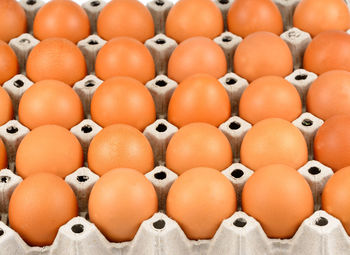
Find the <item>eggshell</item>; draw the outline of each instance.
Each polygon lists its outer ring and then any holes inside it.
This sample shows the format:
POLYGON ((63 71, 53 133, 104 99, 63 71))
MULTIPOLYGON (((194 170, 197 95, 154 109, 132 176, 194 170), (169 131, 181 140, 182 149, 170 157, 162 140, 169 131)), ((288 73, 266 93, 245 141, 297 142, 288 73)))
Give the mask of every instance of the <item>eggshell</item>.
POLYGON ((9 221, 11 228, 17 232, 25 242, 32 246, 44 246, 51 245, 55 238, 59 228, 74 217, 78 216, 78 206, 76 198, 73 191, 67 183, 59 177, 49 173, 39 173, 29 177, 20 183, 14 191, 9 202, 9 221))
POLYGON ((321 126, 316 134, 314 141, 314 158, 330 168, 335 171, 350 165, 350 115, 336 115, 326 120, 322 126, 321 126))
POLYGON ((290 121, 290 122, 296 119, 302 112, 302 106, 301 99, 298 92, 294 86, 286 80, 277 76, 265 76, 255 80, 246 88, 241 97, 239 104, 239 116, 253 124, 255 124, 261 120, 274 117, 284 119, 290 121))
POLYGON ((231 147, 229 142, 225 135, 221 131, 215 127, 206 123, 192 123, 180 128, 178 132, 173 135, 167 147, 166 154, 166 166, 179 175, 192 168, 199 167, 209 167, 222 171, 232 164, 233 157, 231 147))
POLYGON ((272 75, 284 77, 291 73, 293 70, 293 60, 291 52, 287 44, 278 36, 270 32, 256 32, 247 36, 238 46, 235 52, 233 60, 234 68, 235 73, 251 82, 256 79, 263 76, 272 75))
POLYGON ((242 164, 255 171, 259 168, 273 164, 283 164, 298 169, 306 163, 308 159, 308 148, 304 137, 300 131, 292 124, 285 120, 277 118, 271 118, 260 121, 251 128, 244 137, 242 143, 240 153, 242 164))
POLYGON ((40 40, 55 37, 61 37, 70 40, 75 43, 87 37, 90 33, 90 23, 87 15, 84 9, 76 3, 70 0, 52 0, 41 7, 35 16, 33 26, 33 30, 34 36, 40 40))
POLYGON ((145 6, 140 2, 136 0, 112 0, 103 8, 98 17, 97 24, 97 31, 99 36, 106 40, 109 40, 116 37, 125 36, 131 37, 143 42, 150 38, 154 36, 154 24, 153 19, 151 14, 145 6))
POLYGON ((258 220, 267 236, 270 238, 291 238, 295 233, 303 221, 313 213, 314 205, 312 192, 306 180, 295 169, 285 165, 275 164, 261 168, 250 177, 243 188, 242 197, 242 207, 244 212, 258 220))
MULTIPOLYGON (((17 58, 15 53, 8 44, 0 40, 0 85, 2 86, 4 82, 11 79, 14 76, 19 72, 19 68, 17 58)), ((1 13, 1 9, 0 8, 0 13, 1 13)), ((1 34, 1 30, 0 28, 0 32, 1 34)), ((1 14, 0 15, 1 18, 1 14)))
POLYGON ((209 74, 217 78, 222 77, 227 71, 227 65, 225 55, 223 51, 220 46, 213 41, 205 37, 193 37, 184 41, 177 46, 171 55, 168 64, 168 77, 178 82, 181 82, 185 79, 194 74, 203 73, 209 74))
POLYGON ((135 79, 127 77, 115 77, 107 80, 100 85, 92 97, 91 106, 91 117, 96 123, 103 127, 114 124, 127 124, 135 127, 141 131, 147 126, 154 122, 156 118, 156 114, 155 105, 152 96, 145 86, 142 83, 135 79))
POLYGON ((0 3, 0 40, 7 42, 14 38, 19 36, 27 31, 27 26, 26 15, 23 9, 19 3, 15 0, 1 0, 0 3))
POLYGON ((209 0, 180 0, 171 8, 167 17, 165 27, 166 35, 174 39, 178 42, 181 42, 189 38, 197 36, 203 36, 208 38, 213 39, 221 34, 224 30, 224 24, 222 15, 220 10, 213 1, 209 0))
POLYGON ((183 230, 189 239, 208 239, 212 238, 223 220, 231 216, 236 210, 236 196, 234 188, 230 182, 224 175, 212 168, 198 167, 190 170, 178 177, 172 185, 167 196, 166 207, 167 215, 176 221, 183 230))
POLYGON ((198 74, 189 77, 182 81, 175 90, 170 100, 168 110, 168 120, 173 124, 179 127, 195 122, 205 122, 217 126, 226 121, 231 116, 231 107, 228 95, 225 89, 219 81, 213 76, 206 74, 198 74))
POLYGON ((233 33, 244 38, 250 34, 259 31, 267 31, 279 35, 283 32, 283 22, 281 14, 279 10, 272 0, 235 0, 231 6, 228 12, 227 16, 228 30, 233 33))
POLYGON ((73 86, 75 82, 79 81, 85 77, 87 72, 85 58, 77 46, 67 39, 61 38, 50 38, 42 41, 32 49, 28 57, 26 67, 26 71, 28 78, 34 82, 37 82, 42 80, 53 79, 61 81, 73 86))
POLYGON ((54 80, 44 80, 36 83, 29 88, 23 95, 20 101, 18 112, 20 122, 30 129, 33 129, 39 126, 50 124, 59 125, 69 129, 81 122, 84 117, 83 107, 79 97, 73 89, 68 85, 62 82, 54 80))
POLYGON ((16 170, 17 174, 24 178, 39 172, 46 172, 51 173, 63 178, 70 174, 83 165, 83 150, 77 138, 65 128, 55 125, 44 125, 34 129, 25 136, 19 146, 16 155, 16 170))
POLYGON ((339 170, 329 179, 324 188, 322 194, 322 209, 335 217, 340 220, 349 236, 350 234, 350 168, 349 166, 339 170))
POLYGON ((313 37, 322 32, 332 30, 342 30, 344 31, 350 28, 350 15, 348 7, 344 0, 301 0, 295 10, 293 18, 293 22, 294 26, 300 29, 309 33, 313 37))
POLYGON ((333 116, 340 114, 350 114, 350 72, 347 71, 337 70, 322 73, 311 85, 308 91, 307 98, 307 110, 314 115, 321 119, 325 120, 333 116))
POLYGON ((88 165, 90 169, 100 176, 115 168, 132 168, 144 174, 152 170, 154 166, 153 152, 150 144, 144 135, 140 131, 133 127, 123 124, 115 124, 106 127, 93 138, 88 149, 88 165))
POLYGON ((120 242, 129 241, 133 239, 141 223, 151 217, 158 209, 158 202, 156 193, 154 188, 150 181, 142 174, 134 169, 122 168, 118 168, 110 171, 102 176, 95 184, 92 189, 89 199, 89 215, 91 222, 95 224, 108 240, 112 242, 120 242))
POLYGON ((0 85, 0 126, 3 125, 13 118, 13 107, 11 99, 5 89, 3 89, 0 85))
POLYGON ((102 80, 106 80, 114 76, 128 76, 136 79, 145 84, 148 81, 155 77, 155 67, 152 55, 146 47, 146 46, 135 39, 124 37, 118 37, 107 42, 101 49, 97 55, 96 59, 95 68, 96 75, 102 80))
POLYGON ((6 148, 1 138, 0 140, 0 169, 2 169, 7 168, 8 164, 6 148))
POLYGON ((340 31, 327 31, 319 34, 314 38, 308 46, 304 54, 303 63, 304 68, 309 71, 313 72, 319 75, 325 72, 332 70, 343 70, 350 71, 350 35, 344 32, 340 31))

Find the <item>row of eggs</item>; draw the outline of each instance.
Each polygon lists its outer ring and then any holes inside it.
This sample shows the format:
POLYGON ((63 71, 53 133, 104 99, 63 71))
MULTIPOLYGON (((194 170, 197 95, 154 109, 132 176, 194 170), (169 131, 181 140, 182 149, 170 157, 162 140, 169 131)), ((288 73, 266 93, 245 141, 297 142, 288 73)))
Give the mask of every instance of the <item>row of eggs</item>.
MULTIPOLYGON (((224 30, 224 20, 219 8, 210 0, 180 0, 172 7, 166 19, 165 28, 166 34, 178 42, 197 36, 203 36, 213 39, 221 34, 224 30)), ((126 36, 132 37, 142 42, 154 37, 154 22, 151 14, 145 6, 136 0, 114 0, 107 4, 101 11, 97 20, 97 32, 102 39, 109 40, 115 37, 126 36)), ((75 43, 87 37, 90 33, 90 25, 88 17, 83 8, 70 0, 52 0, 40 9, 34 19, 33 28, 34 36, 41 40, 53 37, 65 37, 75 43)), ((229 31, 243 38, 256 31, 268 31, 278 35, 283 32, 283 24, 282 17, 276 5, 270 0, 235 0, 227 13, 227 26, 229 31)), ((344 31, 350 28, 350 16, 345 0, 325 0, 321 2, 316 0, 302 0, 296 8, 293 18, 293 25, 298 28, 309 33, 313 36, 328 30, 340 30, 344 31)), ((7 41, 27 31, 25 13, 19 4, 12 0, 2 0, 0 7, 1 27, 0 40, 7 41)))

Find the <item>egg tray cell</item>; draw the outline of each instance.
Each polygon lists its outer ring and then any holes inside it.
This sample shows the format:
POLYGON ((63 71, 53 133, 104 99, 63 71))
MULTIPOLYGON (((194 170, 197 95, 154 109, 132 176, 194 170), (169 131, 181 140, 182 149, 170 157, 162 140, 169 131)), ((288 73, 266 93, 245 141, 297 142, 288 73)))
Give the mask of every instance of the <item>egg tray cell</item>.
MULTIPOLYGON (((219 79, 229 95, 232 107, 232 117, 218 127, 228 138, 235 156, 233 164, 222 172, 234 186, 237 194, 238 211, 223 221, 212 240, 188 240, 178 224, 165 214, 166 197, 170 187, 177 177, 175 173, 165 167, 165 152, 169 141, 178 129, 166 120, 168 103, 177 83, 166 76, 167 63, 172 52, 178 44, 164 34, 165 19, 173 4, 167 0, 153 0, 147 4, 155 22, 156 36, 146 41, 145 44, 154 58, 157 76, 146 84, 155 102, 157 116, 157 120, 143 131, 153 149, 156 167, 145 176, 152 182, 158 195, 159 211, 141 225, 134 239, 130 242, 110 243, 89 220, 87 212, 88 197, 94 184, 99 177, 87 168, 87 164, 66 177, 65 181, 71 186, 78 200, 80 216, 72 219, 60 228, 53 245, 45 247, 29 247, 17 233, 8 226, 8 205, 10 197, 16 186, 23 180, 15 174, 15 159, 17 147, 29 130, 15 119, 0 127, 0 136, 4 142, 8 153, 9 169, 0 170, 0 255, 75 254, 93 255, 100 254, 131 255, 135 254, 158 255, 181 255, 185 254, 196 255, 210 254, 221 255, 251 255, 255 254, 278 255, 319 255, 350 254, 350 240, 339 220, 320 210, 321 196, 324 185, 333 173, 331 169, 313 160, 313 138, 323 121, 305 111, 305 99, 309 86, 317 78, 315 74, 302 69, 302 60, 304 52, 311 39, 310 35, 292 26, 292 18, 294 10, 299 0, 274 0, 282 14, 284 25, 284 33, 280 36, 288 45, 293 55, 294 71, 285 78, 297 88, 303 103, 303 113, 293 123, 303 134, 307 142, 310 161, 298 170, 310 185, 315 203, 315 213, 304 221, 292 239, 269 239, 257 221, 241 211, 241 192, 244 185, 253 172, 239 162, 239 153, 243 136, 251 128, 251 124, 238 117, 238 103, 243 92, 248 85, 247 81, 234 73, 232 62, 233 55, 242 38, 227 31, 213 40, 225 51, 228 67, 227 74, 219 79)), ((88 14, 91 25, 92 34, 77 44, 85 56, 89 75, 75 84, 73 88, 79 96, 83 104, 86 119, 70 130, 78 138, 83 148, 85 160, 90 141, 102 128, 90 119, 90 104, 92 96, 102 81, 94 75, 94 64, 97 53, 106 42, 96 34, 96 21, 99 13, 106 3, 100 0, 89 0, 82 5, 88 14)), ((2 85, 11 96, 17 120, 18 105, 21 96, 33 83, 25 75, 25 62, 32 48, 40 42, 32 36, 32 27, 34 16, 44 3, 40 0, 20 0, 26 12, 29 32, 11 40, 9 44, 14 50, 18 58, 21 72, 2 85)), ((214 0, 222 12, 226 23, 227 12, 233 0, 214 0)))

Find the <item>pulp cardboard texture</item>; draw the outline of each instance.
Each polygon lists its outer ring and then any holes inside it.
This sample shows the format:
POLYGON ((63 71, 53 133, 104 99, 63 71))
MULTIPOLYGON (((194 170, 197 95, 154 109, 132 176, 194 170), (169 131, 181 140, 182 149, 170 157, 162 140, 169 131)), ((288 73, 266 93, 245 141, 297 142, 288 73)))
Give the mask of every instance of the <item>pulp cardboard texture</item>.
MULTIPOLYGON (((156 104, 157 120, 145 129, 144 133, 153 148, 155 159, 155 168, 145 175, 153 184, 157 193, 159 202, 159 212, 142 223, 134 239, 130 242, 110 243, 88 219, 88 198, 92 188, 99 176, 90 171, 86 162, 86 155, 91 140, 102 128, 90 119, 90 105, 92 96, 102 81, 94 75, 94 64, 98 51, 106 42, 96 34, 96 21, 99 13, 106 3, 100 0, 89 0, 82 5, 89 17, 93 34, 77 44, 85 56, 89 74, 82 80, 76 83, 73 88, 79 96, 83 104, 86 119, 70 130, 79 139, 84 151, 85 165, 66 177, 65 181, 70 185, 77 196, 80 216, 72 219, 60 228, 53 245, 45 247, 29 247, 14 230, 8 226, 8 206, 11 195, 15 188, 22 180, 15 172, 15 158, 17 147, 29 130, 16 120, 12 120, 0 127, 0 137, 4 142, 8 153, 9 169, 0 170, 0 255, 36 255, 40 254, 91 255, 104 254, 109 255, 181 255, 185 254, 196 255, 259 255, 263 254, 274 255, 321 255, 350 254, 350 240, 339 220, 321 210, 321 195, 324 185, 333 173, 331 169, 314 160, 312 152, 314 136, 323 121, 305 111, 305 99, 309 86, 317 78, 315 74, 302 69, 302 60, 304 52, 311 39, 309 34, 296 28, 292 28, 292 15, 299 0, 274 0, 283 16, 285 32, 280 36, 288 45, 293 55, 295 71, 285 78, 297 88, 303 103, 303 114, 292 123, 301 130, 307 142, 310 161, 297 171, 305 177, 311 188, 315 203, 315 213, 304 221, 293 238, 287 240, 269 239, 257 221, 241 211, 241 194, 243 185, 254 172, 239 162, 240 145, 244 136, 252 125, 238 116, 238 103, 244 90, 248 86, 248 82, 234 73, 232 62, 233 53, 243 39, 227 31, 213 40, 224 50, 228 63, 228 73, 219 80, 227 91, 232 105, 232 117, 218 127, 227 136, 235 156, 233 164, 222 172, 233 185, 237 194, 238 211, 223 221, 212 240, 189 240, 176 222, 165 215, 166 197, 171 185, 178 176, 165 166, 165 158, 166 148, 171 138, 179 129, 166 120, 169 101, 177 83, 166 76, 167 63, 172 52, 178 44, 164 34, 166 17, 173 4, 167 0, 154 0, 146 4, 155 21, 156 36, 144 42, 155 60, 157 76, 146 84, 156 104)), ((18 105, 22 94, 33 84, 25 75, 25 63, 30 50, 39 42, 31 33, 34 16, 44 3, 40 0, 21 0, 20 4, 24 7, 28 21, 28 33, 11 40, 10 45, 16 53, 22 73, 15 76, 3 85, 11 97, 17 119, 18 105)), ((227 11, 234 0, 214 0, 222 12, 226 23, 227 11)))

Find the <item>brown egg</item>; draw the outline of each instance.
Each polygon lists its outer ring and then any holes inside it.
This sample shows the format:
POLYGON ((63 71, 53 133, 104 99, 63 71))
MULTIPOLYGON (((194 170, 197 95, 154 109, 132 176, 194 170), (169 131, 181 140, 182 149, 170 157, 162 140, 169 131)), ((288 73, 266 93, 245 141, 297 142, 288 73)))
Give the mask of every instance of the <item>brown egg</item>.
POLYGON ((231 6, 228 12, 227 16, 228 30, 234 34, 239 35, 237 36, 245 37, 252 33, 259 31, 267 31, 279 35, 283 32, 283 22, 281 14, 279 10, 272 0, 235 0, 231 6))
POLYGON ((129 241, 133 239, 142 222, 152 216, 158 209, 158 204, 157 195, 151 182, 142 174, 134 169, 122 168, 118 168, 110 171, 102 176, 93 187, 89 199, 89 204, 88 206, 90 219, 110 242, 120 242, 129 241))
POLYGON ((5 146, 1 138, 0 139, 0 169, 3 169, 8 167, 7 153, 6 150, 5 146))
POLYGON ((75 91, 68 85, 60 81, 54 80, 44 80, 36 83, 26 90, 20 101, 18 110, 19 120, 22 124, 31 129, 44 125, 51 124, 59 125, 69 129, 81 122, 84 117, 83 107, 79 97, 75 91))
POLYGON ((70 174, 83 165, 83 150, 77 138, 65 128, 55 125, 44 125, 46 126, 41 126, 34 129, 26 135, 19 145, 16 156, 16 170, 17 174, 24 178, 39 172, 46 172, 51 173, 63 178, 70 174))
POLYGON ((40 40, 55 37, 61 37, 71 40, 74 44, 90 35, 90 23, 87 15, 84 9, 76 3, 70 0, 52 0, 41 7, 35 16, 33 26, 33 30, 34 36, 40 40))
POLYGON ((231 165, 233 159, 232 150, 229 142, 225 135, 217 128, 206 123, 192 123, 181 128, 172 137, 167 147, 166 154, 166 166, 179 175, 192 168, 199 167, 209 167, 222 171, 231 165))
POLYGON ((246 37, 238 46, 235 52, 233 60, 235 73, 251 82, 256 79, 263 76, 272 75, 284 77, 291 73, 293 70, 293 60, 291 52, 287 44, 278 36, 270 32, 256 32, 246 37))
POLYGON ((324 188, 322 194, 322 209, 335 217, 340 220, 349 236, 350 234, 350 166, 338 170, 338 171, 329 179, 324 188))
POLYGON ((314 38, 308 46, 306 50, 304 55, 303 64, 304 68, 319 75, 325 72, 332 70, 343 70, 350 71, 350 61, 348 61, 350 57, 350 35, 344 32, 340 31, 327 31, 319 34, 314 38))
POLYGON ((106 127, 93 138, 88 149, 88 164, 90 169, 100 176, 115 168, 132 168, 144 174, 152 170, 154 166, 153 152, 150 144, 144 135, 137 129, 131 126, 123 124, 115 124, 106 127))
POLYGON ((145 84, 148 81, 155 77, 155 67, 152 55, 146 47, 146 46, 135 39, 124 37, 118 37, 107 42, 101 49, 97 55, 96 59, 95 68, 96 75, 102 80, 106 80, 115 76, 128 76, 136 79, 145 84))
POLYGON ((213 76, 206 74, 195 74, 183 80, 175 90, 170 100, 168 110, 168 120, 177 127, 181 127, 194 122, 205 122, 217 126, 226 121, 231 116, 231 107, 228 95, 225 89, 219 81, 213 76))
POLYGON ((203 73, 209 74, 217 78, 223 77, 227 71, 227 65, 225 55, 223 51, 220 46, 213 41, 207 38, 203 37, 194 37, 184 41, 177 46, 171 55, 168 64, 168 77, 178 82, 181 82, 188 77, 194 74, 203 73))
MULTIPOLYGON (((19 72, 19 68, 16 54, 15 53, 9 45, 4 42, 0 40, 0 86, 2 86, 4 82, 8 81, 9 80, 19 72)), ((1 5, 1 0, 0 2, 0 7, 1 5)), ((1 10, 0 8, 0 12, 1 14, 1 10)), ((0 28, 0 32, 1 34, 1 30, 0 28)))
POLYGON ((166 35, 174 39, 178 42, 181 42, 189 38, 197 36, 203 36, 208 38, 213 39, 221 34, 224 30, 224 24, 222 15, 220 10, 214 2, 210 0, 180 0, 171 8, 167 17, 165 27, 166 35))
POLYGON ((285 120, 277 118, 271 118, 260 121, 251 128, 244 137, 242 143, 240 153, 242 164, 255 171, 259 168, 273 164, 283 164, 298 169, 306 163, 308 159, 308 148, 304 137, 297 127, 285 120))
POLYGON ((26 15, 23 9, 19 3, 15 0, 1 0, 0 3, 0 40, 7 42, 14 38, 19 36, 27 31, 27 26, 26 15))
POLYGON ((170 188, 166 202, 166 209, 167 215, 173 219, 178 223, 189 239, 211 239, 214 235, 223 220, 231 216, 236 210, 236 196, 234 188, 230 182, 224 175, 212 168, 199 167, 189 170, 177 178, 170 188))
POLYGON ((146 87, 142 83, 135 79, 127 77, 115 77, 107 80, 100 85, 92 97, 91 106, 91 117, 96 123, 103 127, 114 124, 127 124, 135 127, 141 131, 156 120, 156 114, 155 105, 152 96, 146 87))
POLYGON ((35 246, 47 246, 52 244, 60 227, 74 217, 78 216, 78 204, 74 193, 70 186, 63 180, 57 176, 50 173, 38 173, 29 177, 23 181, 17 186, 12 195, 9 204, 9 221, 11 228, 17 232, 28 245, 35 246))
POLYGON ((0 126, 3 125, 13 118, 13 107, 11 99, 5 89, 3 89, 0 85, 0 126))
POLYGON ((302 112, 302 105, 299 93, 293 85, 283 78, 276 76, 265 76, 255 80, 246 88, 241 97, 239 104, 239 116, 253 124, 257 123, 261 120, 269 118, 279 118, 291 121, 295 120, 302 112))
POLYGON ((154 25, 152 16, 148 9, 140 2, 136 0, 112 0, 103 8, 98 17, 97 24, 97 31, 99 36, 106 40, 109 40, 115 37, 126 36, 131 37, 143 42, 150 38, 154 36, 154 25))
POLYGON ((314 205, 312 192, 307 182, 299 172, 288 166, 279 164, 275 164, 261 168, 250 177, 243 188, 242 197, 242 208, 244 212, 253 217, 258 221, 269 238, 279 238, 277 239, 291 238, 295 233, 303 221, 313 213, 314 205))
POLYGON ((349 131, 350 127, 350 115, 336 115, 326 120, 317 132, 314 141, 314 158, 319 161, 323 164, 329 166, 334 171, 341 169, 350 165, 350 135, 349 131))
POLYGON ((350 15, 348 7, 344 0, 301 0, 297 6, 294 13, 293 20, 294 26, 300 29, 309 33, 313 37, 322 32, 330 30, 342 30, 344 31, 350 28, 350 15))
POLYGON ((338 70, 329 71, 322 74, 312 83, 308 91, 307 98, 307 110, 314 115, 321 119, 325 120, 333 116, 340 114, 350 114, 350 72, 346 71, 338 70))
POLYGON ((73 86, 75 82, 79 81, 85 77, 87 72, 85 58, 77 46, 67 39, 61 38, 50 38, 42 41, 32 49, 28 57, 26 67, 26 71, 28 78, 35 82, 51 79, 59 80, 73 86))

